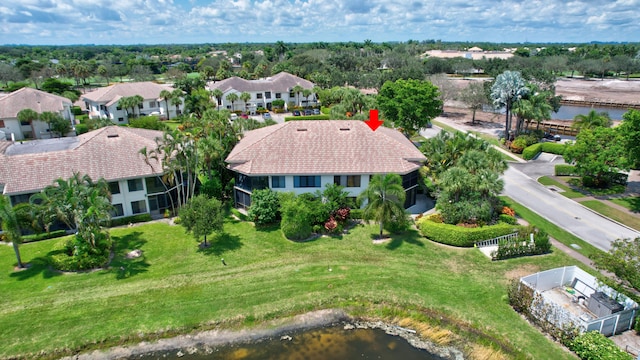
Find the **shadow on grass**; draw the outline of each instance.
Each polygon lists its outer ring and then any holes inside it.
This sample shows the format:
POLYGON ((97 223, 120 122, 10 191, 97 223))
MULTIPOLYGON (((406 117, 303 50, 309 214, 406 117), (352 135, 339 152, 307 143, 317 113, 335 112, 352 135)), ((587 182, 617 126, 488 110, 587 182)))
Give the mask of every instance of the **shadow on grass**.
POLYGON ((137 231, 123 236, 113 237, 115 257, 110 264, 111 271, 108 273, 115 273, 118 280, 125 279, 147 271, 150 265, 147 261, 142 248, 147 242, 145 239, 141 238, 142 232, 137 231), (141 255, 137 257, 128 258, 127 255, 134 250, 142 250, 141 255))
POLYGON ((404 243, 424 247, 424 243, 421 236, 418 231, 412 229, 399 234, 391 234, 391 240, 385 247, 390 250, 394 250, 401 246, 404 243))
POLYGON ((624 199, 625 202, 629 204, 630 210, 633 212, 640 212, 640 197, 631 197, 633 198, 628 198, 624 199))
POLYGON ((42 278, 47 279, 62 275, 62 273, 55 270, 51 268, 48 261, 48 257, 58 252, 53 250, 44 257, 39 257, 31 259, 26 265, 29 266, 24 269, 16 271, 10 274, 10 277, 15 278, 20 281, 25 280, 32 278, 41 274, 42 278))
POLYGON ((256 231, 262 232, 265 233, 270 233, 281 230, 280 229, 280 223, 278 222, 276 223, 264 225, 256 225, 255 227, 256 231))
POLYGON ((226 252, 236 250, 242 247, 242 243, 239 236, 233 235, 227 233, 223 233, 217 235, 211 239, 207 247, 199 246, 198 252, 204 253, 206 255, 220 256, 226 252))

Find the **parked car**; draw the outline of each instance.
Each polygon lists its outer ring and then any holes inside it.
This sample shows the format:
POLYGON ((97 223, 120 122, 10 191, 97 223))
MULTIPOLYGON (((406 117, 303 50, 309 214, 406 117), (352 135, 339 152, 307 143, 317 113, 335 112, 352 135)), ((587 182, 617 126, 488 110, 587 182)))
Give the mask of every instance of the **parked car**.
POLYGON ((313 115, 313 113, 311 109, 307 109, 305 110, 304 111, 304 115, 307 116, 313 115))
POLYGON ((247 115, 249 114, 243 113, 239 116, 244 119, 248 119, 249 116, 247 115))
POLYGON ((270 119, 272 119, 271 114, 267 112, 262 114, 262 118, 265 120, 270 119))
POLYGON ((316 115, 320 115, 320 110, 318 109, 313 109, 313 114, 316 115))
POLYGON ((292 112, 293 116, 301 116, 301 114, 299 110, 293 110, 292 112))
POLYGON ((232 122, 233 121, 238 119, 238 115, 234 113, 231 113, 229 118, 232 122))

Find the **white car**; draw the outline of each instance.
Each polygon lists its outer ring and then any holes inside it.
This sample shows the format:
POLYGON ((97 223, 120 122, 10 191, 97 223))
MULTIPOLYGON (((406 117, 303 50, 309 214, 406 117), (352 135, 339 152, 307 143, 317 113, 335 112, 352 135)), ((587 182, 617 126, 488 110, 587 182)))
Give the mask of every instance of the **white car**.
POLYGON ((229 118, 232 122, 233 121, 238 119, 238 115, 234 113, 231 113, 229 118))

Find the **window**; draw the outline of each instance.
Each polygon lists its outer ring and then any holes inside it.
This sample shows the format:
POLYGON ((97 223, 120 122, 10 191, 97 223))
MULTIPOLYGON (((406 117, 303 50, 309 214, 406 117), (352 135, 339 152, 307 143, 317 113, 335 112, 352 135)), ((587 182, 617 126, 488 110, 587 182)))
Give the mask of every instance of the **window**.
POLYGON ((5 127, 4 120, 0 120, 0 128, 4 128, 5 127))
POLYGON ((335 175, 337 176, 334 176, 334 184, 337 185, 342 186, 342 183, 341 178, 343 178, 339 175, 335 175))
POLYGON ((275 93, 275 98, 277 99, 281 99, 281 93, 275 93))
POLYGON ((267 99, 271 99, 271 92, 267 91, 266 93, 265 91, 265 98, 267 99))
POLYGON ((350 187, 360 187, 361 185, 361 176, 359 175, 356 175, 352 176, 347 176, 346 183, 348 184, 345 186, 350 187))
POLYGON ((142 103, 138 104, 138 108, 141 109, 145 108, 144 107, 144 105, 145 104, 142 103))
POLYGON ((294 179, 294 187, 297 188, 306 188, 321 187, 321 177, 319 176, 295 176, 294 179))
POLYGON ((123 204, 114 204, 112 210, 110 211, 111 215, 111 217, 119 217, 124 216, 123 204))
POLYGON ((295 96, 295 95, 294 91, 290 91, 289 96, 290 98, 294 98, 295 96))
POLYGON ((142 179, 130 179, 132 180, 128 180, 128 186, 129 192, 132 192, 139 191, 143 190, 143 184, 142 179))
POLYGON ((120 193, 120 189, 119 182, 115 181, 117 182, 109 182, 109 189, 111 194, 118 194, 120 193))
POLYGON ((286 186, 285 177, 283 176, 273 176, 271 177, 272 181, 272 188, 285 188, 286 186))
POLYGON ((121 109, 122 111, 122 107, 119 105, 117 105, 116 110, 120 111, 121 109))
POLYGON ((415 171, 410 173, 403 176, 402 177, 403 182, 402 185, 404 189, 408 189, 410 188, 418 185, 418 178, 419 176, 418 171, 415 171))
POLYGON ((149 103, 149 107, 152 108, 158 107, 158 105, 156 101, 150 101, 149 103))
POLYGON ((120 122, 124 122, 124 117, 119 117, 118 120, 120 122))
POLYGON ((263 94, 261 93, 257 93, 256 96, 257 99, 261 99, 263 98, 263 94))
POLYGON ((31 124, 30 121, 20 121, 21 126, 29 126, 31 124))
POLYGON ((146 207, 146 203, 145 200, 141 200, 137 201, 131 202, 131 206, 133 214, 147 213, 146 207))

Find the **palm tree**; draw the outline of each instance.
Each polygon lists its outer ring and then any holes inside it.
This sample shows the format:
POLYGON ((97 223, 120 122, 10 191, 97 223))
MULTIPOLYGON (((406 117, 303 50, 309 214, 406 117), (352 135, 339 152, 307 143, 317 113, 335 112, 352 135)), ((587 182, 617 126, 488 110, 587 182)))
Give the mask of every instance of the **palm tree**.
POLYGON ((303 89, 302 94, 305 98, 307 105, 308 106, 309 106, 308 97, 314 92, 310 89, 303 89))
POLYGON ((248 102, 251 98, 251 94, 247 92, 242 92, 239 97, 245 104, 245 110, 246 110, 248 106, 248 102))
POLYGON ((304 90, 302 86, 298 85, 295 85, 292 89, 292 90, 296 95, 296 97, 298 101, 298 106, 300 106, 300 101, 299 97, 300 93, 304 90))
POLYGON ((25 109, 20 110, 17 115, 18 120, 22 123, 28 123, 31 127, 33 136, 35 137, 35 130, 33 126, 33 121, 37 120, 39 118, 39 114, 35 111, 29 108, 25 108, 25 109))
POLYGON ((176 117, 178 114, 179 110, 179 106, 183 103, 182 99, 184 94, 183 94, 182 90, 178 89, 176 89, 171 92, 171 97, 170 101, 172 106, 175 106, 176 110, 176 117))
POLYGON ((219 111, 219 107, 221 103, 222 98, 224 94, 223 93, 221 89, 216 88, 211 91, 211 96, 213 96, 216 100, 216 107, 219 111))
POLYGON ((608 113, 606 112, 598 112, 592 109, 588 114, 580 114, 575 116, 572 128, 579 129, 579 130, 586 129, 592 129, 598 127, 611 127, 613 123, 608 113))
POLYGON ((231 93, 226 96, 226 100, 231 102, 232 106, 232 113, 235 109, 234 106, 235 100, 236 102, 239 98, 239 96, 235 93, 231 93))
MULTIPOLYGON (((131 104, 134 110, 134 114, 135 114, 135 110, 136 108, 140 109, 140 105, 142 105, 144 100, 145 99, 141 96, 139 95, 136 95, 132 96, 132 104, 131 104)), ((140 115, 140 111, 138 109, 138 116, 140 115)))
POLYGON ((383 229, 384 223, 392 221, 405 215, 404 204, 406 194, 402 186, 402 179, 400 175, 396 174, 388 174, 382 175, 378 174, 373 176, 366 190, 358 196, 358 201, 366 201, 366 205, 364 209, 365 218, 374 220, 380 223, 380 239, 383 235, 383 229))
POLYGON ((172 92, 166 89, 165 89, 161 91, 159 95, 165 102, 165 107, 167 115, 167 120, 170 120, 169 107, 169 102, 172 98, 172 92))
POLYGON ((0 195, 0 219, 2 229, 7 240, 12 242, 13 247, 17 260, 17 264, 19 268, 23 268, 24 266, 22 262, 19 250, 19 246, 22 242, 22 236, 17 215, 12 206, 9 198, 3 195, 0 195))
POLYGON ((123 97, 118 100, 118 107, 125 110, 126 115, 127 119, 130 117, 129 109, 133 107, 132 102, 133 104, 132 97, 123 97))
POLYGON ((519 71, 506 71, 497 76, 495 82, 492 87, 490 97, 492 98, 493 102, 496 107, 505 107, 506 112, 505 123, 505 138, 509 140, 509 133, 511 126, 511 113, 512 105, 528 93, 528 89, 519 71))

